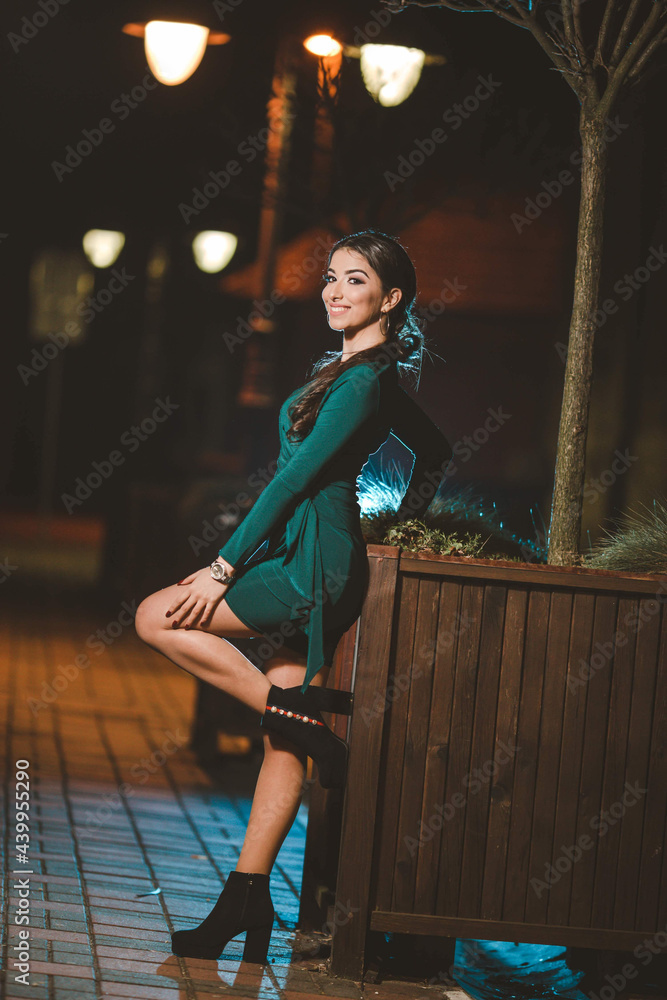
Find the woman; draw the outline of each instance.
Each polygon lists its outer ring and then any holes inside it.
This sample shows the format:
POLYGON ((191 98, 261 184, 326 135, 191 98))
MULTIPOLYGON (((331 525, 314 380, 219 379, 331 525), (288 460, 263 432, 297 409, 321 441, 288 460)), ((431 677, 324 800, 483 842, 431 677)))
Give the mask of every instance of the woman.
POLYGON ((368 563, 354 484, 364 464, 392 432, 416 455, 409 485, 398 512, 401 516, 420 517, 445 473, 452 451, 444 435, 397 383, 398 370, 419 372, 424 339, 413 311, 416 292, 416 271, 406 251, 395 238, 369 230, 339 239, 329 253, 322 294, 330 328, 343 334, 342 352, 327 352, 313 367, 313 378, 284 400, 279 420, 281 446, 275 475, 212 564, 145 599, 137 610, 136 629, 141 638, 187 671, 229 693, 262 713, 265 752, 241 854, 214 908, 199 927, 172 934, 172 952, 182 956, 217 959, 229 939, 247 930, 243 959, 265 963, 274 915, 268 877, 279 849, 300 807, 307 756, 314 758, 323 787, 341 787, 346 775, 347 744, 332 733, 321 718, 321 711, 351 713, 352 695, 324 688, 337 642, 359 616, 368 583, 368 563), (269 635, 277 650, 262 672, 224 638, 269 635))

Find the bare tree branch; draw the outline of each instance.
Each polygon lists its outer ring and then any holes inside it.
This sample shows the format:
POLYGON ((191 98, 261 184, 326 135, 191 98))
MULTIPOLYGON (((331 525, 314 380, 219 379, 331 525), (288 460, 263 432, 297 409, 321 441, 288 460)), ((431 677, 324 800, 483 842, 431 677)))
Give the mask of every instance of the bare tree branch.
MULTIPOLYGON (((658 21, 666 11, 664 3, 656 2, 647 18, 623 56, 619 64, 611 70, 609 81, 598 106, 598 113, 605 118, 610 112, 620 93, 629 71, 643 53, 644 47, 650 45, 651 36, 658 21)), ((633 0, 633 7, 640 0, 633 0)))
POLYGON ((520 27, 526 27, 523 17, 514 15, 505 10, 499 9, 492 5, 492 0, 487 3, 481 2, 475 6, 463 6, 454 0, 407 0, 382 0, 387 10, 396 13, 406 10, 409 6, 426 7, 438 7, 450 9, 459 12, 479 12, 488 11, 520 27))
POLYGON ((590 67, 590 62, 587 51, 581 23, 581 4, 582 0, 573 0, 573 18, 575 42, 582 66, 585 70, 590 67))
POLYGON ((629 6, 619 33, 611 56, 610 63, 611 68, 616 67, 621 59, 631 26, 643 0, 632 0, 629 6))
POLYGON ((594 60, 596 65, 606 68, 604 51, 610 26, 613 20, 613 15, 616 10, 616 0, 607 0, 607 4, 602 19, 599 31, 594 60))
POLYGON ((568 44, 573 47, 575 46, 575 39, 572 6, 570 0, 561 0, 561 15, 564 26, 564 33, 568 44))
POLYGON ((628 79, 636 82, 645 65, 659 46, 667 40, 667 23, 659 31, 646 47, 643 53, 639 58, 628 74, 628 79))

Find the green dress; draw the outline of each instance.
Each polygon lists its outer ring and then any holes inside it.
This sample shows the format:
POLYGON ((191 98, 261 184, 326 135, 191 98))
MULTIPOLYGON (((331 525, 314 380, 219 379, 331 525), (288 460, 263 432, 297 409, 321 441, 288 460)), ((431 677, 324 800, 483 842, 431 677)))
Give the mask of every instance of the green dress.
POLYGON ((308 657, 303 692, 322 665, 331 665, 337 643, 360 614, 368 583, 368 562, 355 483, 367 459, 394 433, 416 456, 399 513, 405 516, 420 517, 428 506, 453 454, 446 438, 412 398, 399 386, 396 361, 363 362, 342 372, 325 392, 312 430, 301 440, 288 440, 287 431, 291 425, 288 408, 305 386, 299 387, 282 404, 279 416, 280 451, 274 476, 219 553, 235 569, 236 579, 224 596, 230 608, 254 633, 268 637, 279 652, 282 644, 308 657))

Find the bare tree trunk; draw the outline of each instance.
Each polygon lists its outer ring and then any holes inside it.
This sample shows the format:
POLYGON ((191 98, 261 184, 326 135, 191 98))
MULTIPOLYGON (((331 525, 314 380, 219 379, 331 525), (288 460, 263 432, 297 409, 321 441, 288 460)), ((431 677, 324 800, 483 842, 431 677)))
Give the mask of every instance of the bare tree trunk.
POLYGON ((554 565, 572 565, 579 562, 579 554, 588 418, 591 390, 595 325, 594 318, 597 307, 603 239, 603 217, 607 152, 605 137, 606 121, 598 115, 589 113, 584 102, 580 116, 580 132, 582 140, 582 170, 573 309, 570 327, 555 472, 547 563, 554 565))

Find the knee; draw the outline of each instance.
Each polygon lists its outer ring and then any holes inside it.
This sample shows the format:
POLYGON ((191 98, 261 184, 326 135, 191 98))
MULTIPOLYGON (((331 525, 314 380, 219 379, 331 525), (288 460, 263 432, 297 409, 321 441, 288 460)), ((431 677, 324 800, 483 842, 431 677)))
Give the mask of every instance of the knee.
MULTIPOLYGON (((160 615, 159 604, 156 600, 156 595, 150 595, 141 602, 136 611, 134 624, 137 635, 145 642, 151 642, 163 628, 168 619, 164 619, 164 623, 160 621, 160 615)), ((164 617, 164 610, 161 613, 163 619, 164 617)))

